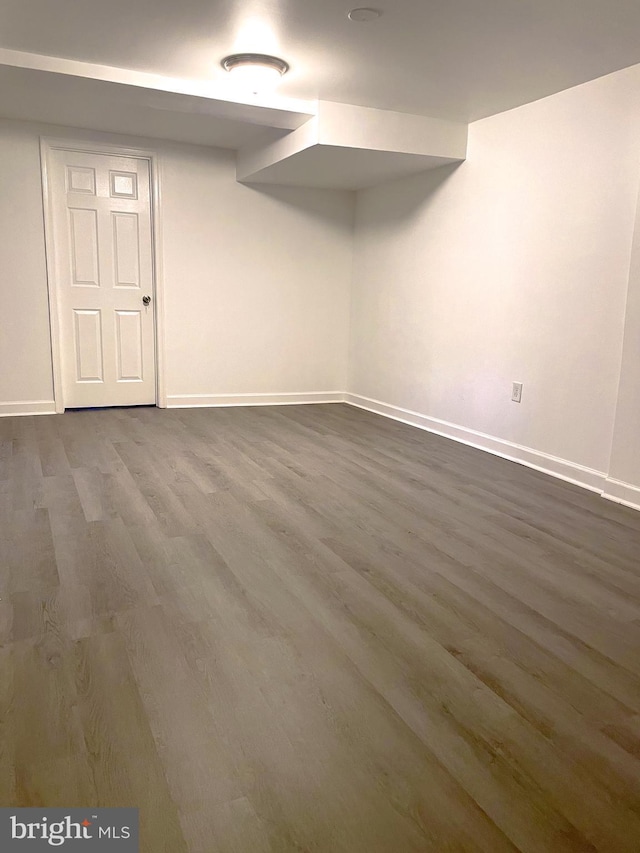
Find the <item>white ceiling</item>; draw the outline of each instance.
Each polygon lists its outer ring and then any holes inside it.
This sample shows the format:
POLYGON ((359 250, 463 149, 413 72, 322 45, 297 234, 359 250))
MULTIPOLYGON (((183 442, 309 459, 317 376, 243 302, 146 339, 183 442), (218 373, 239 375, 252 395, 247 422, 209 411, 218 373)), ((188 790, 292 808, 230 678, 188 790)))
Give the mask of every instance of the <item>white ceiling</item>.
POLYGON ((520 105, 640 62, 640 0, 360 0, 376 6, 383 14, 373 22, 356 25, 346 15, 358 0, 0 0, 0 117, 235 149, 269 163, 255 171, 239 169, 240 180, 355 189, 463 159, 465 151, 442 149, 419 129, 425 121, 466 127, 467 123, 520 105), (270 52, 286 59, 291 67, 277 94, 244 98, 232 89, 230 77, 220 66, 221 59, 230 52, 270 52), (338 109, 338 138, 327 139, 323 113, 338 109), (297 149, 293 143, 298 127, 305 138, 318 120, 321 137, 297 149), (416 134, 424 144, 417 151, 411 143, 416 134))
POLYGON ((283 80, 282 95, 298 98, 328 100, 465 121, 490 115, 640 62, 640 0, 364 0, 385 13, 375 23, 353 24, 347 18, 348 9, 363 3, 351 0, 99 0, 0 0, 0 47, 196 80, 216 88, 225 78, 218 61, 232 51, 276 52, 291 63, 291 73, 283 80))

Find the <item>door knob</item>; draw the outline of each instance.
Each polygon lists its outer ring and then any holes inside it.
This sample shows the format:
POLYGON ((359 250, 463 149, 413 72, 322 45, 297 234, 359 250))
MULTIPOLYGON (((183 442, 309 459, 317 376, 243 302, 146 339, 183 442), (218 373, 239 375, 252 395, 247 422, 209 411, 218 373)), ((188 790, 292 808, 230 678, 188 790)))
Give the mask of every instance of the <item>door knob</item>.
POLYGON ((147 306, 149 305, 151 301, 151 297, 148 295, 144 295, 142 298, 143 303, 146 307, 147 306))

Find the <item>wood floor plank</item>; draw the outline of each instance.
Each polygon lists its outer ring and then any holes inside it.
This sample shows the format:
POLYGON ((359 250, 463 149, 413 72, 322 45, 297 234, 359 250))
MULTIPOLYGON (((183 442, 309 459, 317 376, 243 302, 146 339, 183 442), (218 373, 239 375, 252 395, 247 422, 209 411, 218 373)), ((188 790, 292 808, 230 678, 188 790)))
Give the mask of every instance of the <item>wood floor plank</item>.
POLYGON ((0 801, 13 806, 138 806, 144 853, 478 853, 636 853, 640 848, 640 514, 571 485, 462 445, 341 404, 306 406, 169 410, 141 407, 0 420, 0 801))
POLYGON ((589 721, 588 738, 593 741, 593 724, 625 732, 623 748, 633 754, 640 754, 635 713, 604 690, 602 685, 596 685, 542 647, 523 632, 506 623, 497 613, 453 584, 438 572, 417 572, 404 564, 401 572, 393 563, 367 551, 358 550, 350 543, 327 540, 326 544, 348 564, 388 597, 408 618, 425 627, 438 641, 499 694, 526 714, 527 702, 544 698, 548 702, 563 700, 566 708, 546 724, 544 714, 533 711, 529 717, 544 730, 551 730, 558 720, 569 723, 578 713, 589 721), (524 697, 505 684, 505 676, 514 667, 518 668, 512 673, 521 685, 530 684, 524 697))
POLYGON ((169 793, 165 774, 129 662, 122 637, 116 633, 103 633, 77 641, 74 648, 79 715, 82 723, 86 752, 97 799, 86 805, 105 806, 135 806, 140 812, 141 850, 162 853, 181 853, 187 849, 180 826, 177 808, 169 793))

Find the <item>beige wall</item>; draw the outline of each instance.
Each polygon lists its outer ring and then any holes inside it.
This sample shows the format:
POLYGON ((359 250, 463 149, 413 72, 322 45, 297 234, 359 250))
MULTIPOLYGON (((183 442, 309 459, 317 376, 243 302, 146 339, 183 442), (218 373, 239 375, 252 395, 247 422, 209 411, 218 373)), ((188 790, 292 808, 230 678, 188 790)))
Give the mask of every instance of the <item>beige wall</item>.
POLYGON ((162 169, 167 339, 167 390, 169 395, 343 391, 345 386, 348 333, 354 203, 353 193, 293 188, 254 188, 235 183, 235 152, 192 147, 162 150, 162 169))
MULTIPOLYGON (((470 125, 468 159, 464 164, 359 193, 356 224, 349 391, 444 422, 441 430, 452 435, 461 426, 468 440, 566 474, 575 465, 575 478, 596 485, 608 471, 620 370, 627 289, 640 169, 639 66, 470 125), (523 402, 519 405, 510 401, 512 380, 524 382, 523 402)), ((639 459, 638 431, 626 430, 626 455, 639 459)), ((638 369, 629 381, 638 388, 638 369)))
POLYGON ((28 126, 0 121, 0 413, 9 404, 16 404, 16 411, 29 411, 28 403, 32 404, 53 399, 42 203, 38 137, 28 126))

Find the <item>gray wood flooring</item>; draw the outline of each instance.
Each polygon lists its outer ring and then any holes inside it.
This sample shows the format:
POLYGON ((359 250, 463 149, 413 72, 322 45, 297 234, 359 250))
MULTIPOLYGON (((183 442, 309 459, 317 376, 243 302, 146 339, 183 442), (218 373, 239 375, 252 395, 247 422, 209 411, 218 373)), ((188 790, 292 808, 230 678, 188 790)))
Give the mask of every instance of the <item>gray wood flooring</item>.
POLYGON ((0 804, 19 806, 138 806, 144 853, 188 853, 486 851, 639 853, 640 847, 640 514, 540 473, 339 403, 325 406, 199 410, 124 409, 0 420, 0 804))

